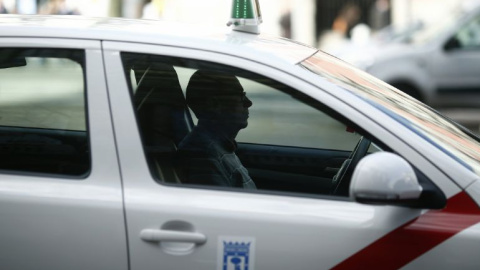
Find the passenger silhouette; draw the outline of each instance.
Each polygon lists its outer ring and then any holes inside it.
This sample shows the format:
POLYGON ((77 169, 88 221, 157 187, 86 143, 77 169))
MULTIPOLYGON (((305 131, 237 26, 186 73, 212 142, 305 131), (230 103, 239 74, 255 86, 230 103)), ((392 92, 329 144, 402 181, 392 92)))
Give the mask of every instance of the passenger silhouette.
POLYGON ((179 156, 185 178, 183 183, 211 185, 230 187, 241 187, 249 189, 257 188, 245 168, 235 153, 237 146, 235 139, 240 130, 247 127, 249 114, 248 108, 252 106, 252 102, 247 98, 239 81, 235 76, 223 72, 199 70, 193 74, 187 87, 186 96, 187 103, 198 119, 198 124, 185 138, 179 145, 179 156))

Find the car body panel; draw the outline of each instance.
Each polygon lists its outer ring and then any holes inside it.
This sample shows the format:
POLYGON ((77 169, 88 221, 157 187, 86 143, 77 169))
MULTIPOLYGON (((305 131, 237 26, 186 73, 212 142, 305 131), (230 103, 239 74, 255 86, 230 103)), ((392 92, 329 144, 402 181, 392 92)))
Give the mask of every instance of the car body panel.
POLYGON ((458 230, 462 223, 467 222, 475 224, 463 230, 440 245, 432 249, 422 256, 415 260, 403 269, 423 269, 427 268, 450 269, 454 268, 457 265, 462 264, 462 268, 469 269, 475 269, 478 267, 475 260, 470 259, 476 256, 475 252, 480 246, 480 241, 479 237, 480 229, 480 223, 477 222, 480 220, 480 212, 478 206, 478 199, 479 182, 477 182, 466 190, 465 194, 469 194, 469 199, 472 203, 467 211, 463 210, 455 219, 449 220, 445 219, 446 223, 444 224, 450 223, 451 227, 446 230, 458 230), (439 260, 436 258, 448 258, 444 260, 439 260))
POLYGON ((475 269, 479 263, 471 256, 466 256, 462 249, 475 248, 478 244, 476 229, 480 219, 480 207, 464 192, 460 192, 449 199, 446 207, 440 210, 430 210, 423 213, 418 218, 406 223, 380 238, 332 269, 350 269, 359 265, 363 268, 370 269, 374 268, 391 269, 421 269, 435 267, 442 269, 450 269, 455 265, 463 265, 468 268, 475 269), (437 258, 448 258, 441 261, 437 258), (461 247, 455 246, 460 243, 461 247))
POLYGON ((462 104, 474 103, 471 105, 476 105, 474 101, 470 102, 467 100, 474 100, 478 98, 480 86, 480 78, 475 71, 480 69, 480 48, 473 48, 471 49, 466 49, 438 50, 430 55, 431 61, 426 63, 430 75, 436 84, 434 89, 437 89, 438 100, 433 101, 437 104, 445 104, 452 103, 462 104))
POLYGON ((87 68, 88 107, 90 115, 96 115, 89 122, 89 128, 92 166, 90 172, 84 179, 78 178, 45 175, 43 176, 5 172, 0 173, 0 216, 1 260, 3 265, 13 269, 128 269, 128 260, 120 177, 113 132, 110 122, 110 112, 104 108, 108 101, 105 83, 102 55, 99 41, 22 38, 0 38, 1 47, 11 46, 30 47, 86 48, 87 68))
POLYGON ((402 269, 451 269, 461 264, 463 269, 475 269, 478 267, 474 260, 470 259, 476 256, 476 251, 480 246, 480 242, 477 235, 480 233, 480 225, 477 224, 473 226, 459 233, 459 234, 420 257, 402 269), (440 260, 437 258, 449 258, 444 260, 440 260))
POLYGON ((480 206, 480 196, 479 198, 480 192, 480 181, 476 181, 470 186, 466 189, 466 191, 472 198, 472 199, 476 201, 479 206, 480 206))

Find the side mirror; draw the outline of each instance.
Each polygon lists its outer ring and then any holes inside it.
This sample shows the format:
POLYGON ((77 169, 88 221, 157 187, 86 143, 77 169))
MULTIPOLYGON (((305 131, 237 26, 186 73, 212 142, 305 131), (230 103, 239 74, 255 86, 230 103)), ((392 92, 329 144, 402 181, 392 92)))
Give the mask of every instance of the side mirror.
POLYGON ((423 190, 411 165, 401 157, 395 154, 387 152, 377 152, 363 158, 356 167, 353 174, 350 191, 350 196, 360 203, 376 204, 405 205, 414 205, 414 202, 419 201, 423 190))
POLYGON ((459 40, 454 36, 453 36, 445 43, 444 48, 445 51, 450 51, 456 49, 461 48, 461 45, 459 40))

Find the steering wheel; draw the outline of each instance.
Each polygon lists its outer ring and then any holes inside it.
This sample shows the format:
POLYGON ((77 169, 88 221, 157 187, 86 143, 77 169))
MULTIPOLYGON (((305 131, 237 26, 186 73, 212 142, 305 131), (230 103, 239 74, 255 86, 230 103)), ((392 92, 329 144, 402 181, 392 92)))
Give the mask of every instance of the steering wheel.
POLYGON ((342 165, 337 173, 333 178, 331 190, 331 194, 335 195, 344 196, 348 196, 351 179, 354 169, 360 160, 366 155, 371 144, 370 140, 362 136, 348 158, 342 165))

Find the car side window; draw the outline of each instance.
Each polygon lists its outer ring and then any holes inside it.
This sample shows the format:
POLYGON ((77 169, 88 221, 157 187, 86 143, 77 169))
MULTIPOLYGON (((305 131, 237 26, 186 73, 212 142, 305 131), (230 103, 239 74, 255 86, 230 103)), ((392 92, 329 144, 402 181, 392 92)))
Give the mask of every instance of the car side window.
POLYGON ((457 32, 456 37, 458 41, 461 48, 470 49, 479 49, 480 47, 480 16, 477 16, 464 26, 457 32))
POLYGON ((262 144, 336 150, 350 150, 354 148, 359 138, 359 136, 353 132, 347 132, 347 128, 344 124, 322 111, 286 92, 283 92, 271 86, 245 78, 241 78, 240 80, 253 103, 250 113, 253 117, 249 118, 249 127, 241 132, 237 138, 238 142, 262 144))
MULTIPOLYGON (((131 89, 133 107, 136 113, 138 126, 151 174, 160 183, 192 185, 208 188, 228 188, 322 195, 334 195, 336 181, 345 169, 344 165, 362 137, 348 122, 326 106, 294 89, 271 78, 233 67, 204 61, 153 55, 122 53, 121 57, 125 68, 125 76, 131 89)), ((382 150, 368 140, 364 153, 382 150)))
POLYGON ((21 48, 0 48, 0 55, 0 116, 0 170, 24 173, 55 174, 79 177, 84 177, 90 170, 89 143, 86 120, 85 89, 84 75, 85 68, 85 56, 82 50, 21 48))

